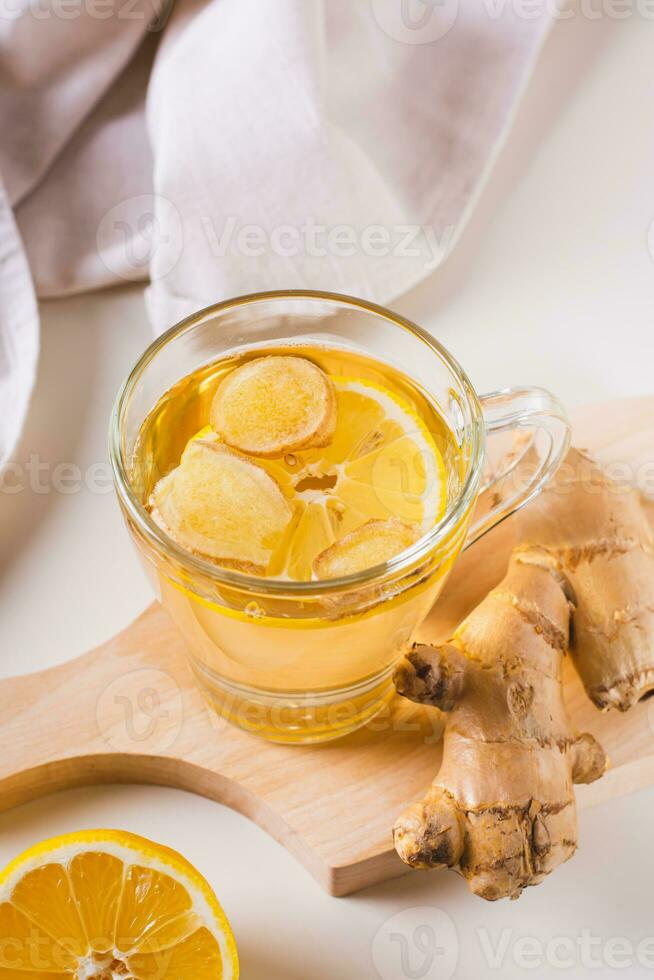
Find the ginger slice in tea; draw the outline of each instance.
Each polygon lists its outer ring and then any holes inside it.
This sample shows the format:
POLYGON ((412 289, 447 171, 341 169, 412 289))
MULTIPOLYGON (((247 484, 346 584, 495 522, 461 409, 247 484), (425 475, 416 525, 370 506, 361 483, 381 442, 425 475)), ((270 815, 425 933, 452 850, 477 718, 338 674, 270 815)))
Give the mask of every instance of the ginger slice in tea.
POLYGON ((228 446, 252 455, 272 458, 303 449, 323 447, 329 444, 333 436, 336 423, 336 397, 332 381, 317 365, 305 358, 289 355, 270 355, 250 361, 229 374, 217 389, 211 408, 211 425, 228 446))
POLYGON ((157 483, 151 498, 151 513, 153 518, 171 538, 187 549, 222 564, 258 574, 264 574, 271 555, 278 546, 292 517, 292 508, 276 481, 262 467, 217 441, 195 439, 190 442, 184 452, 180 465, 157 483))
POLYGON ((321 580, 354 574, 383 563, 412 545, 420 535, 419 529, 398 519, 380 520, 373 519, 355 529, 319 554, 313 564, 314 575, 321 580))

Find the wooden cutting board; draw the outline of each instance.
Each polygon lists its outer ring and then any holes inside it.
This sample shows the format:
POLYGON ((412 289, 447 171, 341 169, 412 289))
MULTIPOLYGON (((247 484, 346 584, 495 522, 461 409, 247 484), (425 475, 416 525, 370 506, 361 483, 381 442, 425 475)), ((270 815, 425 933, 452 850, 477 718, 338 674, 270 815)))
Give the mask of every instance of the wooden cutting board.
MULTIPOLYGON (((0 683, 0 808, 5 810, 50 792, 90 783, 123 782, 150 783, 179 787, 227 804, 251 818, 295 855, 330 894, 343 895, 407 871, 392 848, 391 827, 397 814, 421 795, 437 771, 440 758, 440 714, 396 699, 385 714, 351 737, 322 746, 288 747, 268 743, 232 727, 208 711, 186 665, 181 638, 164 611, 155 603, 132 625, 99 648, 63 666, 0 683)), ((582 808, 654 783, 654 699, 637 706, 628 715, 601 714, 590 704, 571 668, 567 677, 567 695, 574 724, 597 735, 611 758, 612 769, 597 783, 579 788, 578 797, 582 808)), ((574 442, 604 460, 625 463, 654 491, 654 402, 654 398, 622 401, 581 410, 574 417, 574 442)), ((459 561, 443 597, 422 630, 422 639, 442 639, 502 576, 513 539, 510 519, 467 551, 459 561)), ((654 503, 647 505, 654 526, 654 503)))

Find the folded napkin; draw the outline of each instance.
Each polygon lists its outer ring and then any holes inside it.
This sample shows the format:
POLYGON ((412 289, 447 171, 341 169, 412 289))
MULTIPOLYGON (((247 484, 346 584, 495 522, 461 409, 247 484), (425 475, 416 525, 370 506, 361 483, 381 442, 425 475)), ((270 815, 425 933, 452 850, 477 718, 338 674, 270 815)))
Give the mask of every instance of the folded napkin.
POLYGON ((27 263, 4 188, 0 180, 0 467, 5 465, 18 438, 27 409, 36 369, 38 349, 38 317, 36 299, 27 263))
POLYGON ((149 279, 148 302, 154 330, 160 331, 190 311, 230 295, 268 288, 304 287, 343 291, 385 303, 433 271, 452 247, 508 129, 519 98, 552 21, 552 7, 491 0, 179 0, 174 7, 158 8, 159 0, 0 0, 0 173, 7 192, 0 197, 0 465, 10 457, 24 414, 34 374, 37 340, 33 295, 23 249, 39 296, 54 296, 132 280, 149 279))

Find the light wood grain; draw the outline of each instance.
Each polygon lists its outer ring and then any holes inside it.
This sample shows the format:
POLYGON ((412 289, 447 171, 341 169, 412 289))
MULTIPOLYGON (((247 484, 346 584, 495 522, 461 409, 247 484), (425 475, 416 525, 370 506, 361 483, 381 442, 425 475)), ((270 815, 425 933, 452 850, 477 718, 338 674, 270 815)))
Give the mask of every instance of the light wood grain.
MULTIPOLYGON (((175 786, 218 800, 247 815, 291 851, 330 893, 340 896, 406 871, 393 849, 389 830, 397 814, 420 795, 439 767, 440 714, 397 700, 367 728, 343 740, 322 746, 286 747, 262 741, 226 724, 207 709, 186 665, 182 641, 163 609, 154 604, 132 625, 103 646, 63 666, 0 683, 0 808, 6 810, 28 800, 69 787, 102 782, 139 782, 175 786)), ((567 697, 575 726, 595 733, 611 757, 612 768, 600 782, 579 789, 579 804, 586 806, 654 784, 654 700, 639 705, 627 715, 601 714, 589 703, 571 667, 566 675, 567 697)), ((589 448, 604 461, 617 460, 639 468, 654 480, 654 399, 637 399, 588 408, 578 413, 574 422, 575 444, 589 448)), ((502 576, 515 533, 509 520, 461 556, 443 597, 422 630, 421 639, 442 639, 502 576)), ((649 507, 654 526, 654 507, 649 507)))

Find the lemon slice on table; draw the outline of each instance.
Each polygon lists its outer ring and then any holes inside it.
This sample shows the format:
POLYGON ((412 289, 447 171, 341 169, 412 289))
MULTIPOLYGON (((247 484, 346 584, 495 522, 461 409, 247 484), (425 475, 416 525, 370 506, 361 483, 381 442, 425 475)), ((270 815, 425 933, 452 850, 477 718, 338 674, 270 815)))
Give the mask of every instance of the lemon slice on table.
POLYGON ((0 876, 0 980, 189 980, 236 980, 239 974, 237 948, 228 922, 209 884, 184 858, 167 848, 125 832, 97 830, 71 834, 47 841, 22 854, 0 876))
POLYGON ((380 547, 349 549, 351 563, 338 560, 339 574, 362 570, 361 559, 367 554, 376 564, 391 558, 435 525, 445 512, 447 490, 445 464, 428 427, 409 404, 381 386, 357 379, 338 377, 333 379, 336 391, 337 419, 333 439, 327 447, 289 454, 278 460, 261 461, 294 506, 294 517, 266 572, 296 580, 333 577, 322 573, 333 567, 339 552, 332 551, 330 562, 319 562, 320 555, 358 529, 360 533, 359 545, 377 535, 380 547), (381 526, 372 522, 390 522, 380 535, 381 526), (406 527, 398 534, 399 522, 406 527))

